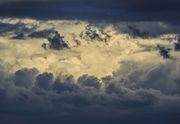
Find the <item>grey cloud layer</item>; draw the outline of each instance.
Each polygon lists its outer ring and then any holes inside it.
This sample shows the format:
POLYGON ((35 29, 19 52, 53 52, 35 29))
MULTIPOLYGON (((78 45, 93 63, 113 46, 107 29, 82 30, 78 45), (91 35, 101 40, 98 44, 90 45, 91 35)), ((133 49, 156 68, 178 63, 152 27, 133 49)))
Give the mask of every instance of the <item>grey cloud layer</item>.
POLYGON ((178 124, 180 120, 178 118, 180 106, 180 85, 179 78, 180 66, 177 62, 167 61, 162 65, 161 65, 149 72, 139 64, 134 62, 125 62, 124 67, 126 70, 121 69, 115 72, 113 76, 109 76, 99 79, 94 76, 82 75, 77 81, 70 75, 61 75, 57 77, 53 76, 53 74, 45 72, 41 74, 38 73, 37 69, 23 69, 19 70, 12 75, 8 74, 1 67, 0 74, 1 72, 0 85, 0 119, 5 123, 9 123, 12 121, 1 118, 6 115, 11 118, 11 116, 18 119, 14 123, 33 123, 41 122, 46 123, 54 122, 52 123, 72 123, 67 120, 74 120, 74 123, 80 123, 85 119, 84 121, 96 123, 102 122, 107 123, 113 122, 118 123, 122 122, 127 123, 131 123, 131 120, 139 120, 139 123, 145 123, 172 124, 178 124), (129 67, 134 69, 130 71, 127 71, 129 67), (18 120, 19 119, 23 119, 27 118, 27 120, 18 120), (151 118, 151 122, 147 121, 151 118), (35 121, 36 117, 38 121, 35 121), (42 118, 46 119, 41 120, 42 118))
POLYGON ((180 12, 179 5, 180 7, 180 2, 177 0, 141 0, 98 0, 100 1, 92 0, 53 0, 55 1, 47 0, 18 0, 13 2, 1 0, 0 9, 0 15, 2 16, 25 17, 31 17, 44 19, 53 18, 60 18, 87 19, 98 20, 96 19, 103 20, 112 20, 110 21, 125 20, 132 21, 137 20, 141 21, 143 20, 150 21, 157 20, 175 22, 177 23, 180 18, 178 13, 180 12))

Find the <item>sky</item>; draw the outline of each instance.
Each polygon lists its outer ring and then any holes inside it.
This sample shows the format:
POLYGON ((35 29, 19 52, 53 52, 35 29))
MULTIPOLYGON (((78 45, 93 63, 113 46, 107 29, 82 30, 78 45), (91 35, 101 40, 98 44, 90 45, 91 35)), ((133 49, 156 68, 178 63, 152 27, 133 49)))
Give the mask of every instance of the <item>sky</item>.
POLYGON ((103 124, 180 124, 180 63, 180 0, 0 0, 0 124, 103 124))
POLYGON ((180 26, 172 25, 161 22, 128 22, 110 23, 92 22, 76 20, 37 20, 26 18, 1 18, 0 21, 0 112, 0 122, 3 124, 52 124, 93 124, 121 124, 179 124, 180 120, 179 116, 180 114, 180 50, 180 43, 177 38, 180 31, 180 26), (64 36, 63 41, 59 36, 64 36), (91 34, 96 31, 96 35, 91 34))
POLYGON ((27 16, 31 17, 44 19, 51 18, 59 18, 82 19, 92 19, 107 20, 112 20, 139 21, 164 21, 177 22, 180 20, 180 16, 179 14, 180 10, 179 8, 180 4, 179 0, 123 0, 70 0, 1 0, 0 3, 0 15, 3 16, 10 16, 27 17, 27 16))

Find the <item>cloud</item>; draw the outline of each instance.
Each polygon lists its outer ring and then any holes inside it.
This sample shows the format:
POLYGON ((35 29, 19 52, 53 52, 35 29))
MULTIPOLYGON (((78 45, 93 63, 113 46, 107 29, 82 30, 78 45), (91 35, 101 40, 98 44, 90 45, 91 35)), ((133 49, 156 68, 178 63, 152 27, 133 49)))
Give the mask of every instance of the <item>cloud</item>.
POLYGON ((26 69, 22 69, 15 72, 15 77, 14 82, 16 86, 22 87, 26 87, 27 88, 32 86, 35 81, 35 77, 38 72, 37 69, 31 69, 29 70, 25 68, 26 69))
POLYGON ((52 86, 54 91, 57 93, 68 92, 76 92, 77 90, 77 93, 79 89, 80 90, 78 85, 75 84, 75 80, 73 76, 71 75, 61 75, 61 76, 57 78, 52 86))
POLYGON ((99 29, 92 27, 94 26, 87 25, 89 26, 86 26, 84 31, 81 32, 80 37, 85 40, 88 41, 102 41, 107 42, 110 38, 111 36, 107 34, 107 33, 102 30, 97 30, 99 29))
POLYGON ((1 0, 1 11, 0 15, 2 16, 21 17, 29 17, 45 19, 50 18, 57 18, 84 19, 99 20, 104 19, 112 21, 117 21, 121 20, 130 21, 168 21, 172 23, 175 22, 179 23, 178 22, 179 18, 178 14, 180 10, 179 9, 180 2, 177 0, 157 0, 159 1, 151 0, 136 0, 132 1, 128 0, 101 0, 97 1, 93 0, 51 0, 17 0, 12 0, 13 2, 10 0, 7 1, 1 0), (41 4, 41 7, 37 5, 41 4))
POLYGON ((171 34, 175 33, 179 34, 180 30, 179 31, 179 26, 167 23, 159 22, 135 22, 127 23, 129 22, 126 22, 122 23, 117 23, 117 25, 113 27, 121 32, 126 33, 132 36, 133 37, 138 38, 136 37, 147 38, 158 37, 158 36, 166 34, 171 34))
POLYGON ((46 90, 50 90, 51 89, 51 85, 53 81, 53 74, 49 73, 46 73, 45 71, 45 73, 38 75, 36 79, 36 83, 38 87, 43 89, 46 90))
MULTIPOLYGON (((101 119, 101 121, 108 119, 106 123, 110 123, 110 120, 114 118, 116 123, 123 122, 130 123, 132 122, 125 121, 124 118, 137 119, 143 119, 138 123, 142 123, 146 122, 147 116, 148 114, 153 122, 163 123, 165 121, 170 121, 174 124, 179 121, 176 114, 178 113, 180 100, 179 93, 179 87, 176 85, 179 72, 179 64, 172 62, 166 62, 166 63, 157 67, 148 73, 142 73, 141 78, 136 76, 137 80, 133 80, 133 76, 137 73, 138 67, 134 66, 133 70, 128 77, 124 77, 125 79, 121 80, 123 72, 115 72, 113 76, 109 77, 104 77, 102 80, 94 76, 82 75, 77 81, 70 75, 62 75, 62 74, 57 77, 54 76, 50 73, 45 72, 36 76, 36 85, 30 88, 23 85, 24 89, 22 89, 22 85, 13 86, 13 82, 11 82, 10 87, 1 87, 0 89, 1 109, 0 113, 2 114, 6 112, 11 113, 17 112, 19 117, 26 118, 24 112, 33 119, 37 117, 32 114, 35 113, 39 113, 40 117, 46 117, 45 121, 37 119, 37 122, 42 122, 49 123, 53 117, 54 118, 57 119, 55 123, 63 121, 62 120, 55 117, 60 117, 64 118, 65 123, 70 118, 76 113, 76 121, 74 122, 80 123, 82 119, 81 116, 88 121, 92 117, 92 122, 96 123, 95 118, 101 119), (86 87, 91 87, 96 89, 89 89, 86 87), (117 116, 120 120, 115 120, 117 116), (16 92, 14 95, 12 94, 15 90, 16 92), (176 122, 172 120, 176 118, 176 122), (101 80, 102 85, 99 84, 101 80), (5 101, 8 104, 4 104, 5 101), (47 113, 44 115, 43 113, 47 113)), ((23 69, 16 72, 29 73, 30 77, 34 80, 34 77, 32 77, 30 72, 35 69, 23 69)), ((140 65, 141 72, 147 72, 147 70, 140 65)), ((25 79, 23 78, 27 76, 19 76, 18 78, 25 79)), ((3 122, 11 122, 7 120, 3 122)), ((138 63, 132 63, 136 65, 138 63)))
MULTIPOLYGON (((171 30, 179 28, 162 23, 121 23, 115 28, 116 24, 106 25, 93 25, 103 30, 113 37, 106 44, 103 42, 88 42, 80 38, 79 35, 87 24, 87 22, 77 21, 44 21, 7 19, 2 21, 13 25, 19 22, 24 23, 25 27, 31 27, 35 24, 38 28, 29 33, 35 32, 39 35, 36 37, 27 37, 24 39, 16 39, 9 37, 8 33, 5 35, 1 35, 0 40, 0 56, 0 119, 2 123, 16 123, 20 124, 45 123, 60 123, 64 124, 77 123, 103 123, 107 124, 111 123, 115 124, 124 123, 128 124, 135 123, 143 124, 145 123, 149 124, 154 123, 162 124, 166 123, 179 124, 180 94, 179 72, 180 74, 179 53, 173 49, 168 53, 177 59, 163 59, 156 48, 157 43, 166 48, 173 48, 177 35, 171 30), (52 27, 63 35, 65 40, 69 41, 71 48, 59 51, 50 49, 46 50, 41 47, 42 43, 48 43, 48 40, 41 37, 52 32, 52 27), (136 37, 132 37, 128 31, 128 25, 132 25, 143 32, 147 27, 150 33, 157 29, 159 35, 146 38, 136 37), (78 39, 82 44, 78 46, 74 45, 74 39, 78 39)), ((14 35, 17 30, 7 30, 14 35)))
POLYGON ((7 91, 4 89, 0 89, 0 100, 3 102, 1 102, 2 104, 7 97, 7 91))
POLYGON ((93 76, 84 75, 78 78, 78 83, 82 85, 83 86, 88 87, 92 87, 98 89, 101 87, 100 81, 97 77, 93 76))

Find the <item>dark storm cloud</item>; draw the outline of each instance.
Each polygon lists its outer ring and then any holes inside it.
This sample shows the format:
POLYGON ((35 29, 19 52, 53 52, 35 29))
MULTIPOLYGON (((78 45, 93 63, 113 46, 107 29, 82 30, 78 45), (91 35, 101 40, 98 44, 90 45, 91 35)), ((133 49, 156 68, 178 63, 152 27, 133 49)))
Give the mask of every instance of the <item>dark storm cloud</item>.
POLYGON ((36 69, 23 69, 19 70, 12 75, 7 73, 2 67, 0 70, 1 75, 0 80, 0 119, 2 123, 11 124, 11 119, 15 119, 13 123, 24 124, 22 123, 31 124, 42 123, 46 124, 51 123, 57 124, 58 123, 66 124, 77 123, 92 123, 97 124, 102 123, 109 124, 113 122, 113 124, 125 123, 128 124, 135 123, 142 124, 146 123, 147 124, 155 123, 162 124, 178 124, 180 121, 178 117, 180 113, 180 96, 179 78, 180 68, 178 63, 170 61, 168 61, 149 72, 136 62, 128 61, 121 67, 121 69, 113 73, 113 76, 109 76, 99 79, 94 76, 84 75, 75 80, 72 75, 64 75, 54 76, 53 74, 45 72, 38 74, 36 69), (129 68, 133 68, 130 73, 128 72, 129 68), (19 81, 20 85, 17 85, 17 80, 19 81), (10 119, 5 119, 6 116, 10 119), (15 76, 16 80, 13 80, 15 76))
POLYGON ((1 1, 0 6, 0 15, 3 16, 25 17, 46 18, 60 18, 83 19, 89 19, 122 20, 127 20, 131 21, 136 20, 148 20, 146 21, 153 20, 157 20, 177 22, 180 20, 180 16, 179 14, 180 10, 179 8, 180 4, 179 0, 124 0, 98 0, 100 1, 94 0, 53 0, 55 1, 41 0, 36 1, 34 0, 18 0, 13 2, 1 1))
POLYGON ((26 87, 27 88, 32 86, 35 81, 35 77, 38 72, 36 69, 29 69, 31 70, 25 69, 21 69, 23 70, 20 70, 16 72, 15 73, 15 77, 14 82, 16 86, 22 87, 26 87))
POLYGON ((74 77, 71 75, 67 75, 69 76, 65 75, 63 77, 63 74, 60 78, 56 79, 53 85, 52 86, 53 90, 57 93, 68 92, 75 92, 81 89, 78 88, 80 87, 75 84, 75 82, 74 77))
POLYGON ((99 89, 101 86, 100 81, 97 77, 93 76, 84 75, 80 77, 79 76, 78 83, 79 83, 83 86, 87 87, 91 87, 99 89))
POLYGON ((51 88, 51 87, 53 80, 53 74, 45 72, 46 73, 41 74, 37 76, 36 81, 38 87, 43 89, 46 90, 50 90, 51 88))

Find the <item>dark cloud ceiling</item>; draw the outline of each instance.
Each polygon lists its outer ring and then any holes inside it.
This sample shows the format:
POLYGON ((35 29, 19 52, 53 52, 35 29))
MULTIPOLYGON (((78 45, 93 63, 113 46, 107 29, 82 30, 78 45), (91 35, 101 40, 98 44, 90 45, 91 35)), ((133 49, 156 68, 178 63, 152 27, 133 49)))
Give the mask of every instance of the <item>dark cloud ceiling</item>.
POLYGON ((46 0, 37 0, 39 1, 31 0, 23 0, 5 1, 1 0, 0 5, 0 16, 28 17, 41 18, 45 19, 46 18, 60 18, 83 19, 91 19, 114 20, 143 21, 169 21, 178 22, 180 19, 180 13, 179 15, 180 10, 179 5, 180 7, 180 1, 178 0, 122 0, 98 0, 100 1, 94 0, 52 0, 54 1, 46 0))

